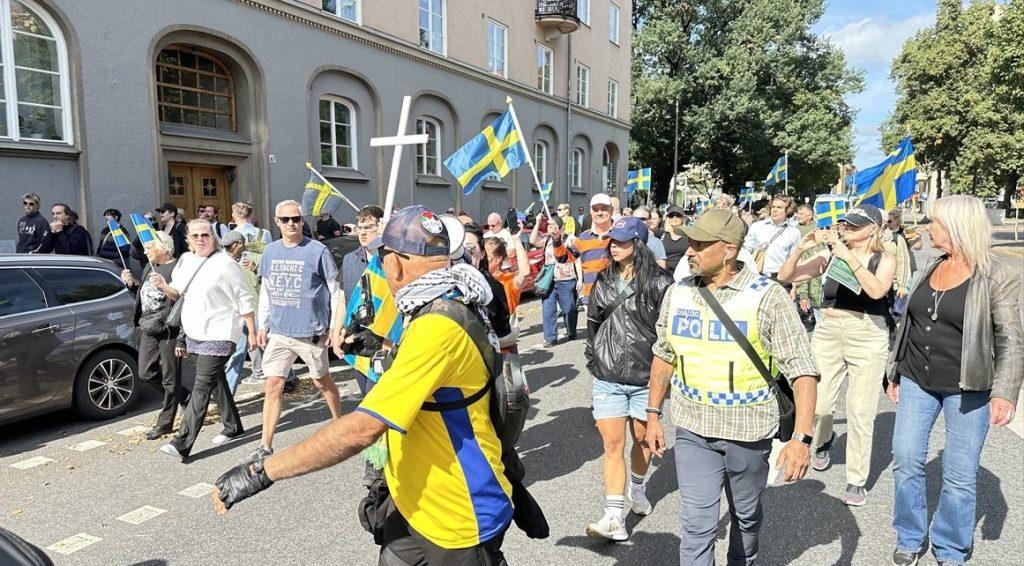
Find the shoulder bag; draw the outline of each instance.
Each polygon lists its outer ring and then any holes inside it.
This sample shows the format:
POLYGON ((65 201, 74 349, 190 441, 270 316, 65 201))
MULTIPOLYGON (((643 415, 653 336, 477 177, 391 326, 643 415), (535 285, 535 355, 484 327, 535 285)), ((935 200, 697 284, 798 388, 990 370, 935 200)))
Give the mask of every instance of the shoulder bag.
POLYGON ((703 299, 736 342, 743 350, 767 383, 777 401, 779 410, 779 429, 776 437, 783 442, 788 442, 792 437, 795 426, 795 408, 794 395, 791 387, 785 375, 778 379, 774 378, 755 351, 746 336, 738 327, 711 292, 704 286, 698 284, 697 288, 703 299))
POLYGON ((766 243, 754 250, 753 255, 754 260, 757 267, 758 273, 763 274, 764 263, 767 255, 767 251, 772 243, 789 227, 785 225, 766 243))
POLYGON ((213 255, 212 254, 204 259, 197 268, 180 294, 179 298, 173 303, 167 314, 166 325, 169 329, 172 328, 181 329, 181 321, 182 311, 185 300, 185 295, 192 282, 203 266, 213 255))

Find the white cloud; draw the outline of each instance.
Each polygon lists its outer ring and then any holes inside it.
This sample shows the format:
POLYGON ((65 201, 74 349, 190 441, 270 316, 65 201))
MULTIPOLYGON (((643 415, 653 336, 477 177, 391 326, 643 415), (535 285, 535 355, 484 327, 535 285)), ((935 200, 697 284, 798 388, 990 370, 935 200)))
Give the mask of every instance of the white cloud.
POLYGON ((882 65, 887 68, 890 62, 900 51, 904 42, 922 28, 932 25, 935 20, 935 13, 922 13, 900 21, 891 22, 886 18, 868 18, 848 23, 836 29, 826 29, 822 34, 843 50, 851 64, 858 66, 869 66, 882 65))

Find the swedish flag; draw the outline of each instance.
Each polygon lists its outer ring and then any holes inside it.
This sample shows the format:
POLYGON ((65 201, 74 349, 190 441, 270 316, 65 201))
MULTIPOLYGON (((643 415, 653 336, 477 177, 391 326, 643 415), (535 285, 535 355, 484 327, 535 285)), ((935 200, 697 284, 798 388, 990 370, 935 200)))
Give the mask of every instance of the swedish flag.
POLYGON ((754 187, 745 187, 741 187, 739 194, 739 206, 742 207, 753 201, 754 191, 754 187))
POLYGON ((495 121, 445 160, 444 164, 461 185, 465 195, 471 194, 480 183, 487 179, 500 179, 527 161, 523 150, 520 132, 515 126, 511 113, 507 110, 495 121))
MULTIPOLYGON (((387 283, 379 255, 375 254, 370 260, 364 273, 369 281, 370 293, 373 301, 374 313, 374 321, 368 328, 376 334, 396 344, 400 341, 403 328, 403 319, 396 306, 394 298, 387 283)), ((345 326, 349 324, 363 302, 363 278, 361 277, 348 300, 346 311, 345 326)), ((352 355, 344 355, 345 361, 375 383, 381 377, 372 370, 369 358, 352 355)))
POLYGON ((305 186, 302 201, 302 209, 308 214, 314 217, 318 217, 323 214, 334 214, 336 210, 341 203, 341 199, 335 194, 335 189, 327 183, 320 180, 316 173, 311 170, 309 178, 305 186))
POLYGON ((540 194, 541 198, 545 201, 549 199, 553 186, 553 182, 541 183, 540 194))
POLYGON ((140 241, 144 245, 157 240, 153 234, 153 228, 145 218, 141 214, 135 213, 131 213, 130 216, 131 221, 140 241))
POLYGON ((780 182, 787 180, 788 176, 788 154, 784 154, 775 164, 763 183, 766 186, 772 186, 780 182))
POLYGON ((649 191, 650 189, 651 173, 651 168, 642 168, 637 170, 629 171, 627 177, 626 195, 632 195, 636 190, 649 191))
POLYGON ((845 219, 846 213, 846 200, 844 196, 840 195, 835 195, 827 194, 818 196, 815 202, 815 213, 817 228, 823 229, 836 224, 837 222, 845 219))
POLYGON ((883 210, 892 210, 900 203, 910 198, 916 192, 916 161, 910 136, 908 134, 880 164, 857 173, 854 182, 858 197, 854 205, 871 204, 883 210))
POLYGON ((119 223, 111 219, 107 219, 109 234, 113 237, 115 246, 119 248, 129 246, 130 243, 121 227, 119 223))

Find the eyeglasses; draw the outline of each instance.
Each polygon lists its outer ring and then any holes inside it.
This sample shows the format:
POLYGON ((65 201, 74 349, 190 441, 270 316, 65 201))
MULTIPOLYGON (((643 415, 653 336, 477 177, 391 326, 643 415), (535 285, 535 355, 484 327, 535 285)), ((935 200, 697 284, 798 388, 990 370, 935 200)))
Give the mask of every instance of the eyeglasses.
POLYGON ((487 226, 492 228, 495 227, 500 226, 500 222, 495 222, 497 223, 487 223, 487 226))
POLYGON ((300 224, 302 221, 302 216, 276 216, 276 220, 282 224, 286 224, 290 223, 295 224, 300 224))
POLYGON ((374 225, 365 226, 359 225, 356 226, 356 232, 365 232, 367 233, 376 231, 378 229, 378 225, 374 224, 374 225))
POLYGON ((394 254, 401 258, 406 260, 410 259, 410 256, 396 251, 391 249, 381 247, 378 251, 378 255, 382 261, 386 257, 389 255, 394 254))
POLYGON ((666 218, 682 218, 682 215, 681 215, 677 213, 671 213, 667 215, 666 214, 666 218))
POLYGON ((29 201, 23 201, 23 206, 38 206, 38 204, 37 202, 29 201))
POLYGON ((211 238, 211 234, 207 233, 197 233, 193 234, 189 234, 189 239, 194 240, 202 240, 211 238))
POLYGON ((472 254, 477 252, 480 248, 478 244, 464 244, 464 250, 472 254))

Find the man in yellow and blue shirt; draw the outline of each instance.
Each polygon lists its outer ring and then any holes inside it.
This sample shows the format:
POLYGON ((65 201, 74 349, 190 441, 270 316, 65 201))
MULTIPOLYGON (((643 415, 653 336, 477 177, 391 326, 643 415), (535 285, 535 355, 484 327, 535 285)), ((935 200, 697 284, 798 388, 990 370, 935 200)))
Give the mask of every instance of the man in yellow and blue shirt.
POLYGON ((387 435, 388 455, 384 474, 397 511, 386 519, 380 565, 416 564, 505 565, 500 547, 513 515, 512 492, 501 461, 501 443, 489 418, 490 393, 461 408, 439 411, 423 410, 424 402, 456 404, 489 386, 489 373, 480 350, 467 331, 446 316, 427 311, 417 317, 420 309, 436 301, 457 300, 476 310, 490 290, 476 270, 452 268, 448 258, 448 234, 442 222, 427 208, 413 205, 394 213, 377 244, 398 307, 410 320, 393 363, 355 411, 331 423, 298 445, 250 464, 237 467, 218 478, 214 499, 218 513, 283 479, 329 467, 359 453, 382 435, 387 435))

